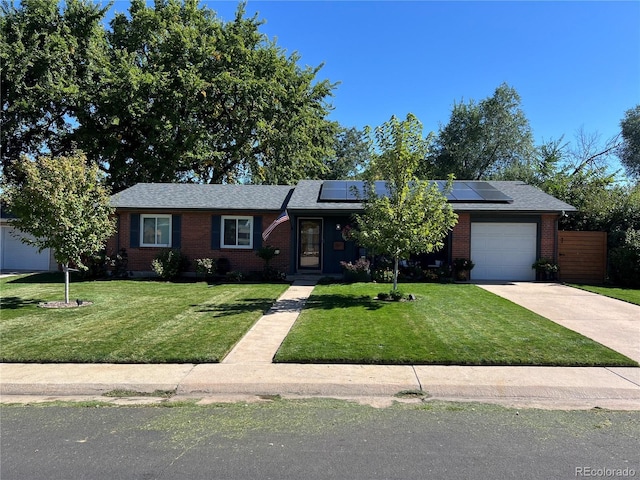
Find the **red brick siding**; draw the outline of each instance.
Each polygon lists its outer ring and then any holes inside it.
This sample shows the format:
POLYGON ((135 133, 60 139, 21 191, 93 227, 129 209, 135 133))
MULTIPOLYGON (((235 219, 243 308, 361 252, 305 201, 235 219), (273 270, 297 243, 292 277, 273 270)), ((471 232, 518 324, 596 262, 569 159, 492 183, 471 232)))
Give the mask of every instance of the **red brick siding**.
POLYGON ((452 234, 452 260, 458 258, 470 258, 471 234, 471 222, 469 213, 459 213, 458 222, 453 229, 452 234))
POLYGON ((556 225, 557 215, 541 215, 540 256, 542 257, 549 258, 557 261, 557 247, 556 243, 557 239, 556 230, 556 225))
POLYGON ((118 234, 117 230, 118 226, 118 221, 119 215, 113 215, 114 220, 116 229, 116 234, 109 238, 105 246, 107 256, 108 255, 112 255, 116 253, 118 249, 118 234))
MULTIPOLYGON (((227 258, 230 262, 232 269, 247 273, 262 270, 264 266, 264 261, 256 255, 256 250, 234 249, 211 249, 211 222, 212 215, 228 215, 230 212, 180 212, 182 217, 181 232, 181 252, 185 254, 191 262, 189 271, 195 271, 195 258, 227 258)), ((146 247, 130 248, 130 228, 131 214, 154 213, 146 211, 120 213, 120 227, 117 235, 109 240, 107 246, 109 253, 114 253, 118 248, 126 248, 128 255, 128 270, 133 271, 151 271, 151 262, 162 248, 146 247)), ((263 245, 267 244, 280 249, 280 255, 273 259, 269 265, 281 271, 288 272, 289 264, 290 223, 286 222, 277 226, 263 245)), ((264 231, 280 213, 242 212, 241 216, 262 216, 262 227, 264 231)), ((154 212, 166 214, 173 212, 154 212)))

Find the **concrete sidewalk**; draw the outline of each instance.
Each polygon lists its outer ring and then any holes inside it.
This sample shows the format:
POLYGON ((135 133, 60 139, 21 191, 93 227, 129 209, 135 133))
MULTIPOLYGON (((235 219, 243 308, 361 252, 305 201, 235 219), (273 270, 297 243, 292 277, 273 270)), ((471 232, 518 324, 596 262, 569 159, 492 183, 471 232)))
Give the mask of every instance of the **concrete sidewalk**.
POLYGON ((32 395, 47 400, 62 399, 74 396, 98 396, 117 390, 151 393, 160 391, 176 393, 174 399, 264 395, 341 397, 385 397, 389 399, 402 392, 424 391, 433 399, 482 402, 521 406, 565 409, 572 408, 600 408, 640 410, 640 368, 484 367, 440 366, 303 365, 287 364, 178 364, 165 365, 53 364, 1 364, 0 369, 2 402, 33 401, 32 395))
POLYGON ((269 395, 380 398, 390 401, 400 392, 425 392, 433 399, 498 403, 509 405, 548 408, 603 408, 640 410, 640 368, 480 367, 442 366, 305 365, 289 364, 272 364, 271 359, 284 339, 313 288, 313 282, 303 281, 295 282, 267 314, 263 316, 220 364, 125 365, 119 364, 0 364, 0 393, 2 402, 33 401, 34 396, 46 400, 98 396, 117 390, 151 393, 159 391, 175 392, 172 399, 269 395))

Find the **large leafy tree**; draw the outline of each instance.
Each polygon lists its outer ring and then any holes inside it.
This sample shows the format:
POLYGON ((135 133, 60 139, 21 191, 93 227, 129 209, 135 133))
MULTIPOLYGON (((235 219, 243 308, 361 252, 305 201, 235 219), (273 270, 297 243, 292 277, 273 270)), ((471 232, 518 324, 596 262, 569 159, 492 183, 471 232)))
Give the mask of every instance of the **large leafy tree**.
POLYGON ((51 0, 23 0, 17 5, 4 1, 0 8, 0 84, 2 103, 2 116, 0 120, 0 131, 2 164, 5 175, 13 175, 12 165, 23 155, 34 156, 45 152, 54 155, 71 152, 73 145, 73 134, 78 110, 91 94, 93 86, 98 79, 96 66, 104 52, 104 31, 101 25, 106 10, 86 0, 69 0, 61 4, 51 0))
POLYGON ((445 126, 441 127, 435 141, 433 152, 426 157, 419 170, 419 175, 423 178, 443 178, 452 173, 456 178, 476 180, 490 177, 510 166, 527 163, 532 159, 534 151, 533 139, 529 123, 520 105, 521 99, 516 90, 505 83, 497 88, 492 96, 479 102, 458 103, 454 104, 449 121, 445 126))
POLYGON ((334 180, 358 178, 368 166, 369 162, 369 150, 363 132, 354 127, 348 128, 344 127, 340 127, 334 138, 333 154, 325 159, 324 164, 324 170, 318 177, 328 180, 334 180))
POLYGON ((84 255, 91 254, 103 248, 105 241, 115 232, 115 227, 109 193, 103 182, 103 177, 97 165, 88 162, 83 153, 69 156, 54 157, 44 156, 38 157, 35 161, 23 156, 15 165, 20 181, 5 178, 2 186, 4 198, 10 211, 17 217, 11 223, 19 229, 32 235, 34 239, 23 238, 24 242, 34 245, 41 250, 47 248, 53 249, 56 261, 62 265, 65 273, 65 303, 69 303, 69 265, 73 264, 79 268, 86 268, 82 260, 84 255))
POLYGON ((199 7, 196 0, 156 2, 152 8, 142 0, 132 0, 128 15, 119 14, 113 19, 108 37, 109 62, 105 64, 100 90, 80 116, 79 144, 93 157, 99 158, 115 189, 119 190, 139 181, 192 181, 210 183, 249 181, 256 183, 289 183, 322 169, 321 160, 330 152, 336 125, 325 119, 330 107, 325 101, 335 87, 327 81, 316 81, 319 68, 299 68, 297 54, 288 55, 258 30, 261 23, 256 17, 246 18, 243 3, 239 6, 234 20, 224 24, 210 9, 199 7))
POLYGON ((258 30, 262 22, 255 17, 245 18, 245 5, 240 3, 234 20, 224 23, 212 10, 199 7, 196 0, 162 0, 149 7, 143 0, 133 0, 127 14, 116 14, 107 29, 102 25, 106 9, 85 0, 70 0, 61 4, 53 0, 24 0, 17 6, 4 2, 0 22, 0 48, 2 76, 2 163, 6 174, 22 154, 31 156, 68 154, 77 146, 98 162, 116 191, 140 181, 164 181, 290 183, 300 178, 317 176, 324 170, 323 159, 331 158, 337 123, 326 120, 334 85, 316 77, 322 66, 300 68, 298 53, 288 54, 258 30))
MULTIPOLYGON (((422 125, 414 115, 409 114, 405 120, 400 120, 394 116, 388 121, 374 130, 367 129, 370 143, 373 169, 386 181, 386 194, 376 195, 375 182, 365 181, 364 212, 356 217, 358 229, 355 235, 358 242, 376 253, 394 259, 393 289, 397 291, 398 267, 400 259, 407 258, 412 254, 433 252, 442 248, 444 238, 457 222, 457 216, 436 183, 420 180, 416 176, 416 169, 429 150, 430 138, 423 138, 422 125)), ((451 176, 447 188, 451 188, 451 176)))
POLYGON ((640 180, 640 105, 636 105, 635 107, 625 112, 625 116, 620 123, 621 127, 622 143, 620 147, 619 154, 621 162, 625 167, 629 175, 640 180))

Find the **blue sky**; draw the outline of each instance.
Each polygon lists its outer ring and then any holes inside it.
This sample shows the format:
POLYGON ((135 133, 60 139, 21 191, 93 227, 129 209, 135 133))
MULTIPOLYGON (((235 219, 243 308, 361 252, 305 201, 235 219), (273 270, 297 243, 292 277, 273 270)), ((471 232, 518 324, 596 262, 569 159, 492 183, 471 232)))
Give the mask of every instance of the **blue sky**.
MULTIPOLYGON (((581 126, 588 133, 598 132, 604 140, 616 134, 625 111, 640 103, 640 2, 555 2, 541 1, 537 2, 315 1, 248 0, 247 15, 257 14, 266 22, 260 29, 289 53, 296 51, 301 55, 301 65, 324 65, 317 77, 339 83, 332 101, 334 109, 329 117, 348 127, 378 126, 394 115, 404 118, 411 111, 423 122, 426 131, 437 131, 439 125, 447 123, 454 102, 485 99, 502 83, 506 82, 518 91, 537 143, 564 135, 570 141, 581 126)), ((202 1, 226 21, 233 18, 237 1, 202 1)), ((128 2, 116 1, 114 8, 122 12, 128 8, 128 2)))

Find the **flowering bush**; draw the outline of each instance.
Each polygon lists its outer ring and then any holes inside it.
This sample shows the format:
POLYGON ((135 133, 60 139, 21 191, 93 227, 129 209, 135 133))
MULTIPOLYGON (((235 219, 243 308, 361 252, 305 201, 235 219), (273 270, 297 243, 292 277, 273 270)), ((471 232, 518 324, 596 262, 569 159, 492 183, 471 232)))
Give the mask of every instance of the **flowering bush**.
POLYGON ((370 262, 366 259, 361 258, 354 263, 341 261, 340 264, 343 269, 347 271, 356 272, 369 272, 370 262))
POLYGON ((340 264, 343 269, 345 281, 352 282, 365 282, 370 280, 370 263, 367 259, 361 258, 354 263, 341 261, 340 264))
POLYGON ((196 266, 196 273, 204 275, 206 277, 214 275, 216 271, 216 260, 212 258, 201 258, 195 260, 196 266))

